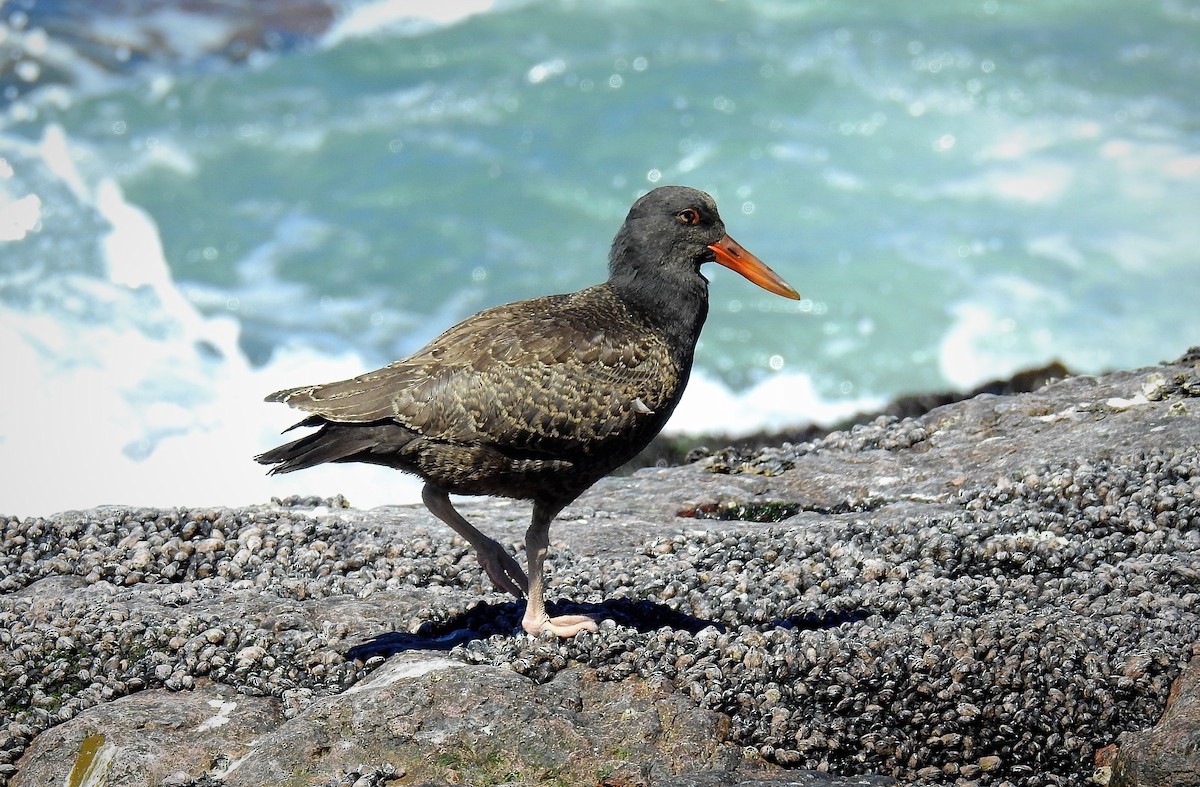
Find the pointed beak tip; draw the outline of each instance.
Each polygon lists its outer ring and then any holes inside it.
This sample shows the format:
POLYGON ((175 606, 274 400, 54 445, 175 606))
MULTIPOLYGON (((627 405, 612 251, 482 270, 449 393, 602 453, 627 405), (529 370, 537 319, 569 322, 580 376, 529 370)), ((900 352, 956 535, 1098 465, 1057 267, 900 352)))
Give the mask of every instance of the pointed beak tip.
POLYGON ((801 300, 800 294, 778 275, 755 256, 746 250, 727 234, 721 241, 708 246, 714 253, 716 262, 738 273, 753 283, 771 292, 790 299, 801 300))

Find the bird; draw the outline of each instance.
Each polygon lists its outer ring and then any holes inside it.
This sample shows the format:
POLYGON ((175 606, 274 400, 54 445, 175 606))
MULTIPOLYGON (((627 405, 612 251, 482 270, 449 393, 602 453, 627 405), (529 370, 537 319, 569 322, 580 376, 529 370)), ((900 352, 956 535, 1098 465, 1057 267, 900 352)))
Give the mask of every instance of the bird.
POLYGON ((635 200, 611 245, 607 281, 572 293, 542 296, 488 308, 449 328, 411 356, 348 380, 290 388, 270 394, 265 401, 283 403, 309 414, 290 428, 315 427, 316 431, 254 457, 276 475, 333 461, 382 465, 416 475, 424 481, 421 497, 427 509, 470 543, 483 570, 497 588, 526 601, 521 626, 528 634, 567 637, 599 629, 592 616, 547 614, 544 569, 553 519, 593 484, 637 455, 665 425, 687 385, 699 336, 708 312, 708 282, 700 267, 712 261, 733 270, 760 287, 791 300, 801 297, 787 282, 729 236, 711 195, 686 186, 659 186, 635 200), (532 519, 525 536, 527 573, 503 547, 464 518, 451 502, 449 494, 499 497, 532 501, 532 519))

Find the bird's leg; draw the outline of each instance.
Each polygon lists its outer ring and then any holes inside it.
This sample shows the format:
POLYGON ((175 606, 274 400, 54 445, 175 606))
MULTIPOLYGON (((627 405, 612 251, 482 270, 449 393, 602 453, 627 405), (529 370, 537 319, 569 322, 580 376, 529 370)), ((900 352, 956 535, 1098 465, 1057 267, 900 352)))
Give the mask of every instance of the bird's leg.
POLYGON ((453 506, 446 492, 427 483, 422 489, 422 500, 432 513, 470 543, 476 552, 477 560, 496 587, 519 598, 524 597, 529 588, 529 581, 519 564, 500 544, 471 525, 453 506))
POLYGON ((599 628, 593 619, 587 616, 571 615, 550 618, 545 610, 544 593, 545 586, 543 568, 549 545, 549 529, 551 522, 563 505, 547 506, 535 501, 531 525, 526 535, 526 544, 529 582, 527 607, 521 624, 525 631, 536 636, 547 630, 559 637, 571 637, 583 630, 596 632, 599 628))

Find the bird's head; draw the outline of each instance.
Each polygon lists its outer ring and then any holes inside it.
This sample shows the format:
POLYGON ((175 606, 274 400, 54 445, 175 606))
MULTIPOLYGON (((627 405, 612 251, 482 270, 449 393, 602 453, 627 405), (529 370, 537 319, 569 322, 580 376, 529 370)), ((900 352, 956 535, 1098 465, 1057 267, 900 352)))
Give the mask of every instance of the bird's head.
POLYGON ((799 299, 798 293, 779 276, 729 236, 712 197, 702 191, 682 186, 661 186, 649 192, 634 203, 614 241, 610 257, 610 281, 617 285, 648 286, 655 281, 685 287, 691 285, 706 286, 698 270, 702 264, 714 261, 737 272, 764 289, 791 299, 799 299))

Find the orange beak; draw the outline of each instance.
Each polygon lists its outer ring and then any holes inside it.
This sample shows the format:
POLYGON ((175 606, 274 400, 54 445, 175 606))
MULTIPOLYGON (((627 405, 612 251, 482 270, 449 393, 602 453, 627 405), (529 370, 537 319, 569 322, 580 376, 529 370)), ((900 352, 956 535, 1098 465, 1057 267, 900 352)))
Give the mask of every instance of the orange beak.
POLYGON ((718 242, 708 246, 714 253, 716 262, 736 272, 762 288, 787 298, 799 300, 801 296, 779 276, 752 254, 747 251, 730 236, 726 235, 718 242))

